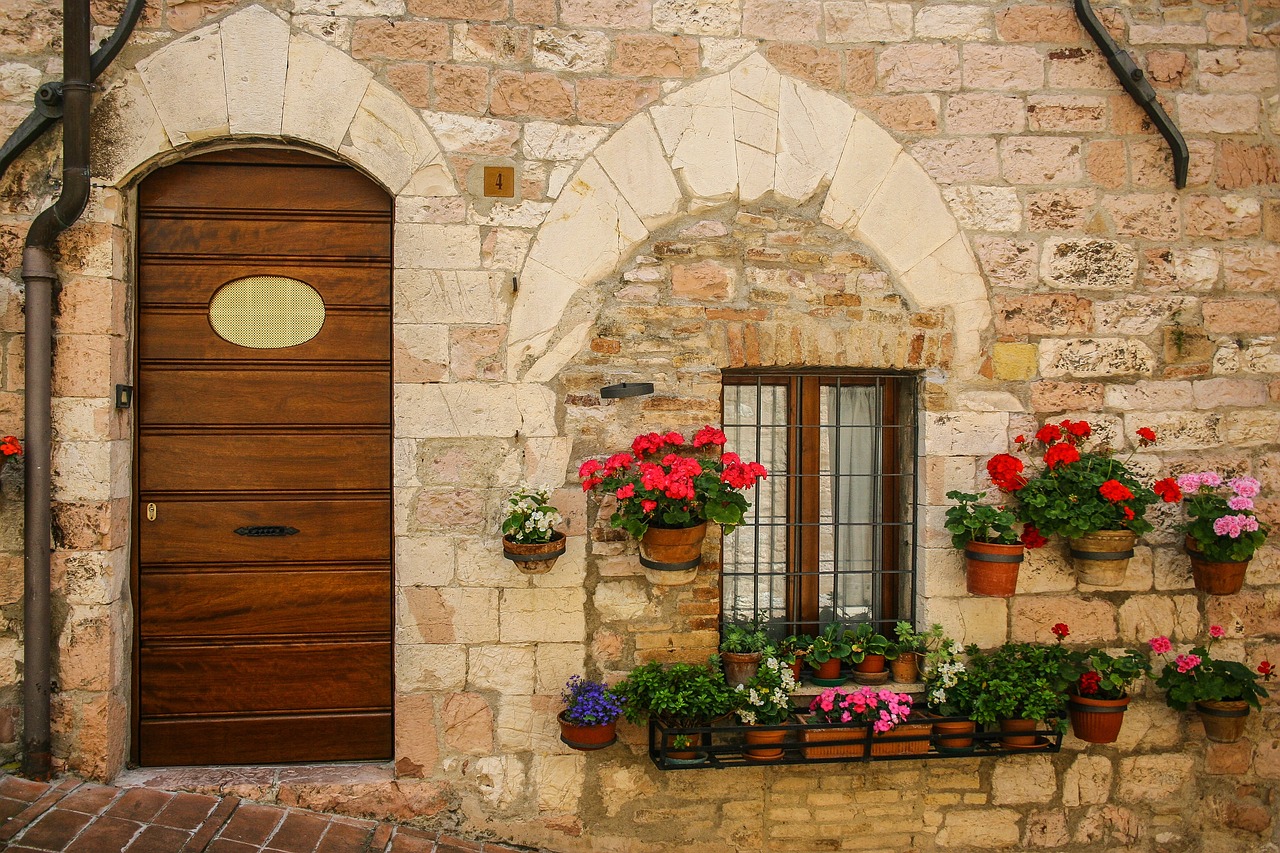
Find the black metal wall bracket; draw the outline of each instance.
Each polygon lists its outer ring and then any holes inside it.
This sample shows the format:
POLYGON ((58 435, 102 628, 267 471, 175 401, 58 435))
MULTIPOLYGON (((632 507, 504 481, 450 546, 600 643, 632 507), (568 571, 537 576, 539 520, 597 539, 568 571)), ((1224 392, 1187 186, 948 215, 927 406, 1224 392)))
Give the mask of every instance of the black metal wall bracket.
POLYGON ((1189 162, 1189 151, 1183 136, 1159 103, 1155 91, 1129 53, 1119 47, 1097 17, 1088 0, 1074 0, 1074 8, 1077 16, 1084 28, 1099 47, 1122 86, 1150 118, 1170 146, 1174 164, 1174 180, 1176 188, 1181 189, 1186 186, 1189 162))

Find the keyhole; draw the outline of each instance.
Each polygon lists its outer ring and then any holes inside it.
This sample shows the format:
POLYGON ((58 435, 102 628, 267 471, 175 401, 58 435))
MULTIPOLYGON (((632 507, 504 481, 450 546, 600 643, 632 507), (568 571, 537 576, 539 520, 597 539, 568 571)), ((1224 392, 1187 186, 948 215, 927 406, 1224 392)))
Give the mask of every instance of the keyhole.
POLYGON ((148 503, 146 509, 146 516, 149 521, 155 521, 157 516, 157 506, 153 503, 148 503))

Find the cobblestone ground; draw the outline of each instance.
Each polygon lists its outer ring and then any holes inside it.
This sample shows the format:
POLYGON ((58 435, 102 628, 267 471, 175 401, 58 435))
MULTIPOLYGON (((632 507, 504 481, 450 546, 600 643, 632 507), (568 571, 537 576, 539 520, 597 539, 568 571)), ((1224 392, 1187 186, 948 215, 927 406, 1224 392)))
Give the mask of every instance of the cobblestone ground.
POLYGON ((124 788, 88 783, 69 778, 47 784, 0 774, 0 849, 15 853, 231 853, 473 853, 477 851, 510 851, 514 848, 468 841, 408 827, 241 801, 238 797, 169 792, 147 788, 124 788))

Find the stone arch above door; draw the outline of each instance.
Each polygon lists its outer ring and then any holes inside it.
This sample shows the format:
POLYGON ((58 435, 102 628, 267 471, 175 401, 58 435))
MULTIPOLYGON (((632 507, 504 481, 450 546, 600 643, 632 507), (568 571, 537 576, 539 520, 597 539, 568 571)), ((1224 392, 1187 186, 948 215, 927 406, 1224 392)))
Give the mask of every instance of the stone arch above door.
POLYGON ((800 205, 823 193, 821 219, 826 225, 845 230, 878 252, 914 309, 949 307, 953 315, 954 375, 972 378, 980 367, 980 336, 991 320, 986 288, 974 256, 934 181, 900 144, 870 117, 834 96, 779 73, 757 53, 731 70, 672 93, 627 122, 589 156, 560 194, 539 231, 522 270, 509 331, 508 379, 545 383, 585 345, 595 316, 565 315, 571 299, 582 294, 594 306, 589 287, 615 269, 651 232, 679 217, 734 199, 751 202, 768 195, 800 205))
POLYGON ((338 155, 369 174, 395 196, 455 196, 458 192, 440 148, 420 116, 390 89, 373 80, 373 73, 338 49, 304 32, 292 31, 288 22, 256 4, 163 46, 110 86, 95 108, 94 173, 111 185, 123 185, 145 166, 167 159, 165 155, 204 141, 298 140, 338 155))

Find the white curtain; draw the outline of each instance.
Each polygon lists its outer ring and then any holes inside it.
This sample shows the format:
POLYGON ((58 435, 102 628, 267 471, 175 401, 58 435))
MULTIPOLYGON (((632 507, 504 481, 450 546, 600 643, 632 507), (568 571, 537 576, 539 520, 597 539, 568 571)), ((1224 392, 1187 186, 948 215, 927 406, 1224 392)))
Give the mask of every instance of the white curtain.
POLYGON ((872 619, 881 581, 874 571, 883 564, 878 524, 881 514, 881 440, 882 432, 880 390, 877 386, 836 386, 824 388, 822 421, 823 427, 822 542, 822 606, 834 608, 833 616, 845 622, 872 619))

